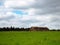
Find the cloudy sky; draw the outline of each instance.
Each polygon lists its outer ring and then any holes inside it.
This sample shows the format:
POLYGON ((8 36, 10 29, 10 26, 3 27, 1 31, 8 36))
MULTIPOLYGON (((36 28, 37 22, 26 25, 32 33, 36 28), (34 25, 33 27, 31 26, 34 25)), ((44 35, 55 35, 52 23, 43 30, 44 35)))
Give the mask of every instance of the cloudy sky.
POLYGON ((43 26, 47 27, 51 29, 60 29, 60 0, 0 0, 0 27, 8 27, 12 26, 17 27, 25 27, 38 26, 43 26))

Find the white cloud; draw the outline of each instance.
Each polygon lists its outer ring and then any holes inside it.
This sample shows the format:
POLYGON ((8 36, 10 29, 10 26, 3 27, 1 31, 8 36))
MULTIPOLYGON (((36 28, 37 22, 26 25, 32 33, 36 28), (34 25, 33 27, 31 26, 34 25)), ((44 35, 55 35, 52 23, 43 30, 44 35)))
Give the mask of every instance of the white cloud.
POLYGON ((11 26, 20 27, 24 27, 37 26, 46 26, 50 28, 55 28, 59 29, 60 25, 59 26, 60 22, 60 0, 3 0, 4 1, 1 0, 0 1, 1 2, 2 1, 2 5, 0 5, 0 27, 5 27, 3 26, 7 27, 6 26, 10 27, 11 26), (22 14, 24 15, 13 13, 14 10, 20 10, 25 13, 28 13, 26 14, 22 14))
POLYGON ((32 5, 35 1, 36 0, 6 0, 4 4, 6 8, 12 7, 13 8, 14 8, 17 7, 15 8, 19 7, 23 7, 32 5))

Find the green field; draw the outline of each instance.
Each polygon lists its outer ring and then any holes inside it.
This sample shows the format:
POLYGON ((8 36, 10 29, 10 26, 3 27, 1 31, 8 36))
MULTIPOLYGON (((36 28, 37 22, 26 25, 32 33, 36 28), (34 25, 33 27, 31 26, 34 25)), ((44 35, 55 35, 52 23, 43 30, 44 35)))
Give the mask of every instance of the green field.
POLYGON ((51 31, 52 32, 47 31, 43 32, 15 32, 11 31, 13 32, 0 32, 0 45, 60 45, 60 32, 56 31, 55 32, 51 31))

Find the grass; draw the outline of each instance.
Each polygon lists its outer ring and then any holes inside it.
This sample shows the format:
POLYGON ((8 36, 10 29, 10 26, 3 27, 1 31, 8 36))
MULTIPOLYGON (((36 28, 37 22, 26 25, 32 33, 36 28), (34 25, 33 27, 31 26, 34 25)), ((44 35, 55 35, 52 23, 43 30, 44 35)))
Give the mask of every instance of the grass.
POLYGON ((19 31, 15 32, 14 31, 10 32, 0 32, 0 45, 60 45, 60 32, 56 31, 55 32, 51 31, 50 33, 50 31, 40 32, 17 32, 19 31))

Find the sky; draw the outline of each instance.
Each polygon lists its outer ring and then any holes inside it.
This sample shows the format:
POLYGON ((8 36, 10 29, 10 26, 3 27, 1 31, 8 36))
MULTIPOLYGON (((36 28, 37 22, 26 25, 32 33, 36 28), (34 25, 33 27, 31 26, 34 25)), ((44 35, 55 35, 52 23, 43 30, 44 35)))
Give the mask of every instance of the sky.
POLYGON ((0 0, 0 27, 12 27, 10 26, 17 27, 26 27, 24 28, 28 27, 35 26, 47 27, 51 29, 60 29, 60 0, 0 0))

